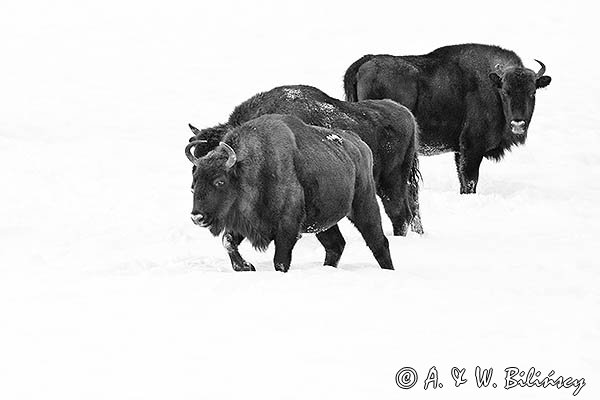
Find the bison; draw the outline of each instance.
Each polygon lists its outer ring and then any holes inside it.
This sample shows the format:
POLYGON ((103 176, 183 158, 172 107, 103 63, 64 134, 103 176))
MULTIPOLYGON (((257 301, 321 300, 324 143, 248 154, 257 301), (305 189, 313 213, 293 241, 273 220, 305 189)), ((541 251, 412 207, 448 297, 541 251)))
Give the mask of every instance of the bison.
POLYGON ((370 148, 374 157, 373 172, 377 192, 382 201, 384 209, 392 223, 394 235, 406 235, 409 224, 414 232, 423 233, 418 200, 420 174, 418 167, 418 126, 412 113, 405 107, 393 101, 363 101, 356 103, 351 103, 334 99, 315 87, 300 85, 292 85, 279 87, 256 95, 237 106, 231 114, 227 123, 200 130, 190 125, 194 136, 189 141, 202 139, 207 141, 195 147, 195 156, 200 157, 219 144, 225 134, 231 129, 264 114, 274 113, 295 115, 309 125, 354 131, 370 148))
POLYGON ((543 63, 536 60, 542 67, 536 72, 523 66, 522 60, 513 52, 496 46, 476 44, 464 44, 438 48, 429 54, 414 56, 366 55, 355 62, 347 69, 343 80, 347 101, 357 101, 367 99, 392 99, 406 106, 414 113, 420 126, 420 154, 431 155, 446 152, 454 152, 461 193, 475 193, 478 181, 480 163, 484 157, 499 161, 512 146, 524 144, 534 110, 536 89, 548 86, 552 78, 544 74, 546 69, 543 63))
POLYGON ((229 253, 234 271, 255 270, 239 254, 237 246, 245 236, 257 250, 265 250, 271 241, 275 242, 274 268, 286 273, 290 266, 292 250, 301 233, 314 233, 325 249, 325 264, 336 267, 346 243, 336 223, 346 216, 355 224, 382 269, 393 269, 388 242, 383 232, 372 172, 372 153, 360 137, 349 131, 309 126, 296 117, 288 115, 268 114, 249 121, 227 132, 216 147, 199 159, 192 152, 192 148, 207 143, 202 139, 190 142, 185 149, 187 157, 195 166, 194 172, 192 221, 199 226, 208 228, 214 236, 227 231, 223 238, 229 253))

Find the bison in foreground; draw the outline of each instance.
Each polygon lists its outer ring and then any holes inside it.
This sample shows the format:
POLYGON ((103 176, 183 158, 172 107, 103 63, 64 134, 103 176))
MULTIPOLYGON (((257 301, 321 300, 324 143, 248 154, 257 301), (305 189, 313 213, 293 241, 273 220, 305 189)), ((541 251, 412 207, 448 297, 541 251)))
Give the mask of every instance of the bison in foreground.
POLYGON ((198 158, 191 153, 192 148, 206 142, 201 139, 189 143, 185 149, 187 157, 195 166, 194 172, 192 221, 197 225, 208 228, 214 236, 226 231, 223 240, 229 253, 233 268, 238 271, 255 269, 240 256, 237 247, 245 236, 257 250, 265 250, 271 241, 275 242, 274 268, 286 273, 290 266, 292 250, 301 233, 315 233, 326 252, 324 265, 336 266, 346 244, 336 223, 347 216, 358 229, 381 267, 385 269, 393 269, 388 242, 382 230, 380 213, 375 194, 375 185, 372 174, 372 154, 368 146, 356 135, 348 131, 327 129, 307 125, 294 116, 271 114, 250 121, 230 131, 222 137, 220 144, 203 157, 198 158))
POLYGON ((420 154, 431 155, 446 152, 455 152, 455 162, 461 186, 460 193, 475 193, 478 181, 480 163, 484 157, 498 161, 512 146, 524 144, 534 110, 536 89, 548 86, 552 78, 545 76, 545 65, 538 61, 541 67, 538 72, 525 68, 521 60, 514 52, 495 46, 475 44, 466 44, 442 47, 426 55, 412 56, 368 55, 358 60, 349 67, 343 79, 347 101, 357 101, 367 99, 392 99, 408 107, 415 115, 420 126, 420 154))
POLYGON ((407 108, 395 102, 386 100, 351 103, 334 99, 315 87, 301 85, 279 87, 256 95, 237 106, 226 123, 210 128, 199 130, 190 125, 194 135, 190 140, 205 139, 206 143, 195 146, 195 156, 200 157, 219 144, 227 131, 259 116, 272 113, 294 115, 308 124, 322 127, 349 130, 357 134, 370 148, 373 154, 373 172, 377 193, 380 197, 385 211, 392 223, 394 235, 406 235, 409 224, 414 231, 422 235, 423 231, 419 210, 418 197, 420 175, 418 167, 417 149, 418 145, 418 128, 414 117, 407 108))

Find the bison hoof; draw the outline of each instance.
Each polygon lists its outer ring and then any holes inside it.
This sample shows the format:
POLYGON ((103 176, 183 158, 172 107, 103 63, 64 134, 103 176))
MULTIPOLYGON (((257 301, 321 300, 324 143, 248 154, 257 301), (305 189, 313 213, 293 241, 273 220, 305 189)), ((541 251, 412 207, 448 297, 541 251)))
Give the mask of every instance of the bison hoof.
POLYGON ((256 271, 254 266, 252 264, 245 262, 241 265, 237 264, 233 264, 232 266, 235 271, 256 271))
POLYGON ((289 269, 289 265, 288 265, 281 263, 276 263, 275 266, 275 270, 286 273, 289 269))
POLYGON ((461 194, 475 194, 476 192, 476 188, 477 182, 473 181, 468 181, 465 186, 461 186, 461 194))
POLYGON ((407 235, 408 227, 408 223, 404 222, 398 227, 399 226, 394 226, 393 229, 393 235, 396 236, 405 236, 407 235))

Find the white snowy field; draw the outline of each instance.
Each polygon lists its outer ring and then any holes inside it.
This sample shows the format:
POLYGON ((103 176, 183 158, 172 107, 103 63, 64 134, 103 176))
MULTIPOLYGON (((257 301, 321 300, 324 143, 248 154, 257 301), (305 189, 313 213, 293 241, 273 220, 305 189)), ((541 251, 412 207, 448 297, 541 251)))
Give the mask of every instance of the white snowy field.
MULTIPOLYGON (((190 0, 159 3, 122 1, 32 1, 8 2, 0 8, 0 399, 395 399, 400 398, 481 399, 571 399, 574 388, 503 388, 506 367, 535 368, 542 374, 586 379, 577 398, 598 399, 600 394, 600 134, 597 14, 591 2, 420 2, 409 6, 396 2, 195 2, 190 0), (420 159, 424 181, 421 198, 425 236, 389 237, 396 271, 381 271, 356 230, 346 221, 340 226, 348 244, 338 269, 321 266, 324 252, 314 236, 305 235, 295 248, 289 274, 276 273, 272 266, 273 248, 258 254, 245 242, 240 251, 259 271, 234 274, 219 240, 191 223, 190 165, 182 152, 189 136, 188 121, 202 128, 224 121, 234 106, 256 93, 284 84, 311 84, 341 99, 344 68, 365 53, 422 54, 442 45, 466 42, 498 44, 516 51, 531 68, 538 68, 533 57, 544 61, 553 83, 539 93, 527 145, 513 150, 501 163, 483 162, 477 195, 459 196, 452 154, 420 159), (420 379, 413 389, 401 390, 394 381, 397 370, 414 367, 420 379), (493 368, 496 388, 476 388, 474 367, 493 368), (424 390, 424 380, 430 367, 436 366, 443 388, 424 390), (451 367, 466 368, 467 383, 456 388, 450 374, 451 367)), ((386 234, 391 235, 391 223, 384 217, 386 234)))

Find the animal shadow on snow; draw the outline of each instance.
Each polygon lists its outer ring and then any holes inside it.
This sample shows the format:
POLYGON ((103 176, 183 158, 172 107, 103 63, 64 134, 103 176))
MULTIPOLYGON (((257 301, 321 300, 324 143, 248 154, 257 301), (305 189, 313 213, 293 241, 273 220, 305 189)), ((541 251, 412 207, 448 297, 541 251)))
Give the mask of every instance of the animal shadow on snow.
POLYGON ((504 180, 495 180, 492 178, 486 178, 485 184, 480 187, 477 194, 474 196, 481 195, 495 195, 501 197, 511 197, 515 195, 518 195, 533 191, 539 191, 539 188, 535 184, 515 181, 510 179, 504 180))

